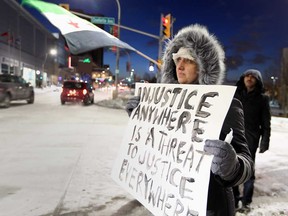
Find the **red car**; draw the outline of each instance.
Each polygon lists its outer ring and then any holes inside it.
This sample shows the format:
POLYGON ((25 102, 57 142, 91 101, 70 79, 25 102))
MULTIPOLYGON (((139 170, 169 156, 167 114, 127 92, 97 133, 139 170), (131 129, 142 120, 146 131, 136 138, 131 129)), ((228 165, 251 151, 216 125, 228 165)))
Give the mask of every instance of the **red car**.
POLYGON ((67 102, 80 102, 86 105, 94 103, 94 88, 88 83, 80 81, 68 80, 70 81, 64 81, 60 98, 61 100, 61 104, 63 105, 67 102))

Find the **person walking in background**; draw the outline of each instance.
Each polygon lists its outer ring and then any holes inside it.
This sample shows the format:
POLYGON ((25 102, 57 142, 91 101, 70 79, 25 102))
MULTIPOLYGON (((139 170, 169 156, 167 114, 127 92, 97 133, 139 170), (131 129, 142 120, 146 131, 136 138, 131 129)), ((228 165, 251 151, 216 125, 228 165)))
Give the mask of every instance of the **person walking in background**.
MULTIPOLYGON (((219 136, 219 140, 214 140, 206 139, 204 147, 204 151, 214 155, 211 167, 211 172, 208 192, 207 209, 207 216, 231 216, 235 215, 235 210, 232 187, 243 183, 251 177, 254 165, 246 141, 244 130, 244 119, 242 106, 239 100, 234 98, 225 119, 219 136), (224 141, 227 134, 231 131, 231 127, 233 131, 233 138, 230 144, 224 141)), ((210 85, 221 84, 225 76, 224 52, 222 47, 214 36, 209 33, 207 29, 203 26, 197 24, 186 27, 179 31, 175 37, 167 43, 163 57, 163 64, 161 70, 161 83, 195 84, 210 85)), ((138 105, 140 101, 140 96, 134 96, 127 102, 126 109, 129 115, 138 105)))
MULTIPOLYGON (((254 162, 255 164, 255 158, 257 149, 259 146, 259 153, 263 153, 269 149, 270 135, 271 130, 270 126, 271 116, 269 104, 269 100, 268 96, 264 95, 264 87, 260 71, 254 69, 250 69, 245 71, 238 81, 236 85, 237 85, 237 89, 235 94, 235 98, 239 99, 242 103, 244 112, 245 128, 245 133, 249 149, 254 162)), ((241 198, 240 194, 239 187, 237 186, 233 188, 234 195, 235 199, 235 205, 237 209, 239 206, 239 202, 241 199, 242 207, 238 210, 241 212, 249 212, 250 208, 249 204, 252 202, 253 192, 254 190, 255 172, 248 181, 244 183, 243 195, 241 198)))

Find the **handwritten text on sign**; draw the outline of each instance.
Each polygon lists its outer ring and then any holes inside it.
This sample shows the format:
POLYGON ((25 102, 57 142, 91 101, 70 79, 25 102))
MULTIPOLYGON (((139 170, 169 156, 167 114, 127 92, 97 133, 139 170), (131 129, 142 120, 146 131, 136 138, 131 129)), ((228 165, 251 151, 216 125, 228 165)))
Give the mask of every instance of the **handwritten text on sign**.
POLYGON ((136 93, 141 99, 139 104, 132 112, 126 132, 118 157, 113 168, 112 175, 113 179, 128 191, 155 215, 206 215, 207 196, 210 173, 210 168, 212 157, 207 155, 203 152, 203 147, 205 139, 218 139, 222 125, 235 91, 235 87, 228 86, 224 86, 161 84, 141 84, 137 83, 136 93))

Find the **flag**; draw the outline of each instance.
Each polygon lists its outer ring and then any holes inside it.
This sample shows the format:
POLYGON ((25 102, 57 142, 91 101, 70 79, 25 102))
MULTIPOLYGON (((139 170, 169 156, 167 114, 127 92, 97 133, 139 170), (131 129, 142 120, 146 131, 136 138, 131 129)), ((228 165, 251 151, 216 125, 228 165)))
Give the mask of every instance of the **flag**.
POLYGON ((128 44, 122 41, 88 21, 79 17, 68 11, 62 7, 52 3, 48 3, 40 0, 22 0, 22 5, 25 5, 33 7, 42 13, 54 26, 58 28, 66 40, 68 46, 71 53, 76 55, 82 53, 90 51, 98 48, 116 46, 118 47, 135 51, 135 49, 128 44))
POLYGON ((4 32, 0 35, 3 36, 9 36, 9 32, 4 32))
POLYGON ((1 33, 2 38, 3 37, 7 37, 7 42, 10 46, 12 44, 13 46, 14 39, 13 34, 10 33, 10 31, 5 32, 1 33))

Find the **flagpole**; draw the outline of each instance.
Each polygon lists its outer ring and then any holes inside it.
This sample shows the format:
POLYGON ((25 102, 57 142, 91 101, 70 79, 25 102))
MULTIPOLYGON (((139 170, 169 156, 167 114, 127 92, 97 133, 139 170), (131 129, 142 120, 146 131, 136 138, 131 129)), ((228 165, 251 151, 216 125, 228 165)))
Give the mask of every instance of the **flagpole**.
MULTIPOLYGON (((118 87, 119 65, 119 47, 117 47, 116 56, 116 61, 115 78, 115 87, 116 87, 115 91, 115 95, 112 96, 115 98, 119 97, 118 96, 118 87)), ((121 20, 120 22, 121 18, 121 9, 119 0, 116 0, 116 1, 118 8, 118 39, 120 39, 120 26, 121 20)))

